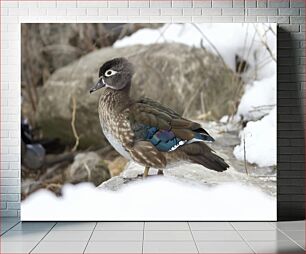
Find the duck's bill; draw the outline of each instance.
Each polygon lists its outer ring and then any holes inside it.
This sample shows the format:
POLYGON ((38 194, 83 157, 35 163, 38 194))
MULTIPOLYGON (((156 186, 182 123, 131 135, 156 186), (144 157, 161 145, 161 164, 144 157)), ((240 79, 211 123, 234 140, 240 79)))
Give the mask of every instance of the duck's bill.
POLYGON ((92 93, 100 89, 101 88, 105 87, 106 83, 104 82, 103 78, 100 78, 98 82, 91 88, 89 92, 92 93))

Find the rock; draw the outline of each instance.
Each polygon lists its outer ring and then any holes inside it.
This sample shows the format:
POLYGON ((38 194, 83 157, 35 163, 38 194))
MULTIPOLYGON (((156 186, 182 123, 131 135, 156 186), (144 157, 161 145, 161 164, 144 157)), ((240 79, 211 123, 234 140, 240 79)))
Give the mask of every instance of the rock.
MULTIPOLYGON (((21 190, 21 197, 23 201, 25 199, 34 192, 40 189, 47 189, 59 196, 63 193, 61 193, 62 188, 66 183, 77 184, 83 182, 90 182, 97 186, 103 182, 110 179, 111 176, 108 168, 104 162, 99 155, 94 152, 84 152, 76 155, 72 164, 67 161, 55 165, 49 168, 43 170, 38 174, 28 174, 34 171, 32 170, 28 170, 24 166, 22 169, 23 177, 22 175, 21 190)), ((38 173, 37 170, 33 173, 38 173)))
POLYGON ((44 163, 45 157, 45 151, 44 147, 40 144, 26 144, 22 141, 21 147, 22 155, 22 164, 26 167, 30 169, 36 170, 42 167, 44 163))
POLYGON ((173 43, 169 44, 165 43, 145 46, 139 45, 123 48, 104 48, 90 53, 76 61, 56 71, 39 91, 39 102, 36 117, 38 125, 42 128, 44 136, 49 138, 56 137, 61 139, 66 144, 74 144, 75 140, 71 128, 72 106, 72 98, 76 98, 76 129, 80 136, 80 147, 86 147, 94 145, 105 145, 99 122, 97 109, 100 92, 89 94, 89 89, 97 80, 99 67, 106 61, 115 57, 127 57, 134 63, 136 71, 133 79, 132 96, 136 98, 142 96, 150 97, 188 117, 206 113, 213 119, 218 119, 225 115, 229 115, 235 112, 235 104, 240 98, 241 83, 235 81, 235 74, 223 64, 219 58, 204 49, 194 48, 185 45, 173 43))
POLYGON ((66 65, 74 61, 74 60, 78 58, 82 55, 82 51, 78 48, 68 45, 58 44, 54 44, 56 45, 51 45, 47 46, 42 49, 43 55, 46 60, 53 68, 53 69, 57 68, 56 69, 66 65))
POLYGON ((123 171, 125 167, 128 162, 128 160, 121 156, 117 156, 116 158, 108 163, 108 167, 110 172, 112 176, 116 176, 118 175, 123 171))
POLYGON ((113 177, 109 180, 103 183, 98 187, 101 188, 105 188, 109 190, 115 191, 119 190, 122 186, 124 184, 127 182, 125 179, 119 176, 114 176, 116 177, 113 177))
POLYGON ((97 186, 111 177, 108 169, 106 165, 100 157, 96 153, 92 152, 85 153, 80 153, 76 155, 74 161, 71 165, 66 172, 66 182, 72 183, 74 184, 82 182, 91 182, 97 186))
MULTIPOLYGON (((275 177, 260 177, 244 174, 231 167, 226 171, 221 173, 207 169, 199 165, 183 163, 182 164, 164 170, 164 176, 157 175, 157 169, 151 168, 148 177, 165 177, 175 179, 182 182, 194 185, 217 186, 220 184, 238 182, 242 184, 251 185, 261 189, 264 192, 272 196, 276 196, 276 188, 275 177)), ((122 188, 127 184, 133 184, 133 183, 146 180, 141 175, 143 172, 143 167, 131 161, 127 166, 125 170, 118 176, 112 178, 102 183, 98 188, 114 191, 120 190, 122 188)))

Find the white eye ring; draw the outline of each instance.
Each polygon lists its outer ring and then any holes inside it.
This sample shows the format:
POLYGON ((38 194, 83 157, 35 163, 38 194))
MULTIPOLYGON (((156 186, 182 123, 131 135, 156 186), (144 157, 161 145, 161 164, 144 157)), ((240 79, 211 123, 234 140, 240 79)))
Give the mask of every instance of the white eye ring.
POLYGON ((114 75, 118 72, 111 69, 110 69, 105 72, 105 76, 108 77, 109 77, 114 75))

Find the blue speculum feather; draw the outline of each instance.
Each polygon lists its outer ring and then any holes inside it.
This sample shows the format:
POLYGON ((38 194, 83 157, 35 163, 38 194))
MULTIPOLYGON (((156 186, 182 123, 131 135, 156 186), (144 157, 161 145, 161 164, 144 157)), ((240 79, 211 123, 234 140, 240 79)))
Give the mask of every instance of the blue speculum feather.
POLYGON ((214 138, 208 135, 203 134, 199 133, 198 132, 195 136, 195 138, 200 140, 212 142, 215 141, 214 138))
POLYGON ((175 150, 178 147, 186 143, 193 142, 202 141, 209 141, 211 142, 215 140, 211 137, 211 136, 199 133, 196 134, 194 139, 189 141, 180 139, 181 138, 176 137, 174 133, 170 130, 159 130, 158 128, 154 127, 147 127, 145 139, 149 141, 160 151, 166 152, 175 150))
POLYGON ((155 127, 150 127, 147 132, 146 139, 148 140, 160 151, 166 152, 171 150, 181 144, 182 144, 182 139, 179 138, 175 136, 175 135, 172 131, 168 130, 160 130, 155 127))

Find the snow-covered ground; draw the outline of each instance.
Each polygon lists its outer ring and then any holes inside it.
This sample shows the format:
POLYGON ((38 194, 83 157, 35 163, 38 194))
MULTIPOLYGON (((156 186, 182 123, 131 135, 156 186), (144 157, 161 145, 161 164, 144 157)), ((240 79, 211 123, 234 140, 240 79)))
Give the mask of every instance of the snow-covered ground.
POLYGON ((249 121, 244 129, 240 132, 241 144, 235 147, 234 151, 234 155, 240 160, 244 160, 244 156, 246 156, 247 161, 251 163, 255 163, 261 167, 267 166, 271 166, 276 165, 277 134, 276 131, 276 107, 274 107, 268 115, 257 121, 249 121))
POLYGON ((21 219, 25 221, 32 221, 36 220, 41 221, 47 220, 52 221, 66 221, 81 220, 85 221, 100 220, 106 221, 123 220, 157 220, 198 220, 215 221, 230 220, 234 221, 245 220, 276 220, 276 204, 275 199, 268 195, 253 187, 247 186, 237 182, 227 183, 212 187, 205 186, 191 182, 182 182, 175 178, 159 176, 153 176, 153 177, 128 184, 121 189, 116 191, 110 191, 103 189, 97 189, 92 185, 85 183, 74 185, 66 185, 63 190, 63 197, 59 198, 52 193, 46 190, 41 190, 33 194, 21 203, 21 219))

